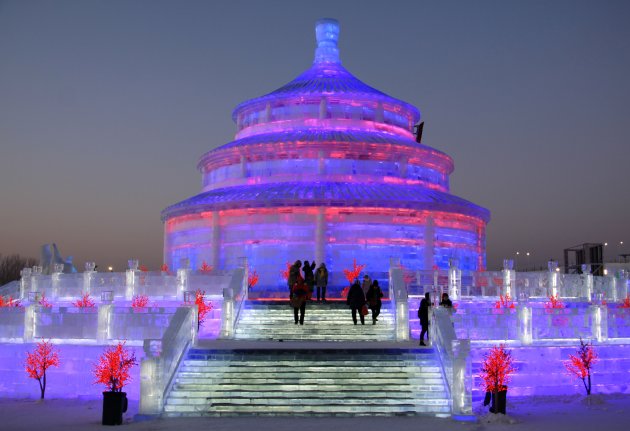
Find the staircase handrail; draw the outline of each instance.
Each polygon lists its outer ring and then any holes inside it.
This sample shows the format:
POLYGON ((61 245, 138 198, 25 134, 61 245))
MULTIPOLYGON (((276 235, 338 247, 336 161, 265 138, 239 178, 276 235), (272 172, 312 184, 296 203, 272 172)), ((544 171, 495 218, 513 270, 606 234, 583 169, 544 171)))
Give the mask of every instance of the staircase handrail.
POLYGON ((197 333, 197 306, 183 306, 178 308, 167 329, 161 339, 144 339, 144 348, 146 359, 142 360, 140 374, 141 396, 139 410, 139 415, 157 415, 162 412, 166 396, 181 361, 190 345, 196 343, 197 333))
POLYGON ((469 356, 470 348, 470 339, 458 339, 453 324, 451 317, 453 310, 449 308, 437 307, 432 307, 431 314, 431 336, 432 342, 437 352, 443 376, 446 383, 447 395, 451 401, 452 415, 463 418, 472 416, 472 375, 469 356))
POLYGON ((408 305, 408 293, 403 274, 403 269, 395 264, 390 264, 389 277, 389 298, 392 305, 392 311, 394 315, 395 329, 395 336, 397 341, 405 341, 409 340, 409 328, 408 305))

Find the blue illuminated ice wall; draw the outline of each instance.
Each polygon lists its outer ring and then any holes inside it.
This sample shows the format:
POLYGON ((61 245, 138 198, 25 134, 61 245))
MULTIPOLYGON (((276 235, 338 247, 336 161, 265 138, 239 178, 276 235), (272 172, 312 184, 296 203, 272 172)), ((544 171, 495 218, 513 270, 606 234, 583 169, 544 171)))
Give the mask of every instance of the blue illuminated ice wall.
POLYGON ((162 216, 165 226, 164 261, 172 268, 179 268, 183 259, 188 259, 193 268, 199 268, 204 262, 217 268, 229 268, 237 265, 240 257, 247 257, 250 267, 260 274, 260 286, 283 286, 281 273, 287 263, 299 259, 326 263, 331 273, 330 284, 346 285, 342 270, 352 266, 353 259, 366 266, 366 273, 386 281, 390 257, 399 258, 406 267, 414 269, 446 268, 450 259, 456 258, 464 270, 480 270, 485 268, 485 231, 490 215, 487 210, 451 194, 449 190, 449 176, 453 171, 453 161, 447 154, 416 142, 412 127, 420 120, 420 113, 414 106, 389 96, 359 81, 342 66, 337 45, 339 25, 335 20, 323 19, 316 24, 317 46, 313 65, 294 80, 273 92, 240 104, 232 114, 238 129, 234 141, 204 154, 198 164, 202 177, 202 193, 164 209, 162 216))

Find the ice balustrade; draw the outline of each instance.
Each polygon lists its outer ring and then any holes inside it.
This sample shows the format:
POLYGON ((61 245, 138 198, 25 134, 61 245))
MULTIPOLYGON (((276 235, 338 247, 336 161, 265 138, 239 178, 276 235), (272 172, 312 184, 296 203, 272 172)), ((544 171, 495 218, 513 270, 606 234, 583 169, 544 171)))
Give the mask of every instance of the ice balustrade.
POLYGON ((194 306, 178 308, 163 336, 158 339, 148 339, 144 341, 144 348, 146 359, 142 360, 140 367, 140 394, 139 415, 157 415, 162 413, 166 395, 179 364, 188 347, 196 343, 197 333, 197 310, 194 306))
POLYGON ((404 277, 403 270, 398 259, 390 258, 389 281, 389 298, 392 305, 392 310, 394 315, 395 327, 395 336, 397 341, 404 341, 409 340, 409 324, 408 295, 407 288, 404 277))
POLYGON ((432 344, 437 351, 441 364, 442 372, 444 376, 451 401, 451 408, 454 419, 472 417, 472 375, 470 357, 470 340, 458 338, 451 320, 451 311, 443 308, 438 308, 431 311, 430 339, 432 344))
POLYGON ((223 300, 222 319, 220 337, 224 339, 229 339, 234 338, 235 333, 243 303, 247 299, 248 291, 248 272, 247 259, 242 257, 242 267, 235 270, 231 279, 229 287, 223 289, 223 300))

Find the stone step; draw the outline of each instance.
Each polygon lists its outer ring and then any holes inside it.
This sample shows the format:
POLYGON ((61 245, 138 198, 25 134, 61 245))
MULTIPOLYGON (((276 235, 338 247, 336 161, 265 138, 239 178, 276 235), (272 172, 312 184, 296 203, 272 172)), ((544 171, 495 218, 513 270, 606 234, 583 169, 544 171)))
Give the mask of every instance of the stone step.
MULTIPOLYGON (((294 382, 289 384, 277 384, 273 385, 265 384, 261 385, 245 384, 220 384, 219 389, 227 391, 245 391, 256 392, 262 396, 267 392, 271 390, 297 394, 302 391, 344 392, 344 388, 340 388, 338 384, 305 384, 297 388, 294 382)), ((444 383, 440 381, 433 385, 412 385, 390 384, 358 385, 352 388, 352 392, 356 391, 359 387, 364 391, 399 391, 406 387, 410 392, 420 392, 425 391, 432 392, 436 392, 436 396, 442 396, 445 388, 444 383)), ((214 387, 211 385, 191 383, 184 385, 176 383, 173 388, 173 393, 180 391, 212 391, 214 387)))
POLYGON ((368 388, 380 385, 436 385, 442 383, 441 376, 417 378, 406 377, 387 377, 377 378, 371 375, 368 383, 363 383, 361 378, 353 377, 344 378, 338 377, 334 378, 316 377, 295 377, 279 376, 276 378, 257 378, 251 374, 241 377, 232 376, 220 378, 186 377, 178 377, 176 381, 180 385, 191 384, 206 384, 211 385, 215 384, 228 385, 232 384, 237 385, 284 385, 289 384, 312 385, 340 385, 347 386, 356 385, 368 388))
MULTIPOLYGON (((333 398, 338 397, 339 391, 307 390, 300 388, 293 392, 285 392, 279 393, 274 389, 270 390, 248 391, 239 390, 235 391, 223 390, 219 389, 215 390, 202 389, 196 390, 191 390, 187 386, 173 391, 169 398, 175 404, 180 404, 185 400, 205 399, 219 395, 224 398, 237 397, 251 398, 263 395, 277 397, 281 394, 285 397, 295 397, 296 392, 299 392, 301 398, 308 399, 314 399, 333 398)), ((378 398, 383 397, 395 399, 401 398, 405 399, 410 398, 436 398, 442 395, 443 387, 437 386, 426 386, 427 390, 415 391, 411 391, 407 388, 384 390, 380 389, 376 392, 366 391, 355 388, 343 391, 344 397, 353 398, 378 398)))
POLYGON ((410 396, 406 398, 396 398, 396 399, 384 397, 363 398, 359 397, 355 398, 340 397, 334 398, 313 398, 306 400, 301 398, 267 397, 263 399, 258 398, 219 396, 214 396, 206 399, 199 398, 195 399, 169 399, 168 406, 186 406, 205 405, 209 404, 216 405, 267 405, 271 406, 286 405, 302 405, 317 406, 335 404, 344 404, 348 406, 379 405, 383 406, 388 405, 402 405, 400 404, 419 406, 439 406, 448 405, 448 400, 444 399, 416 399, 410 396))
POLYGON ((361 406, 348 406, 344 404, 315 406, 293 405, 289 406, 249 405, 219 405, 214 404, 206 406, 181 406, 165 405, 165 416, 171 417, 184 416, 234 416, 243 415, 250 416, 254 415, 261 416, 358 416, 362 415, 373 416, 379 415, 384 416, 403 415, 414 416, 420 414, 443 416, 448 416, 451 408, 447 405, 439 406, 432 405, 424 406, 418 406, 411 404, 389 406, 365 404, 361 406))

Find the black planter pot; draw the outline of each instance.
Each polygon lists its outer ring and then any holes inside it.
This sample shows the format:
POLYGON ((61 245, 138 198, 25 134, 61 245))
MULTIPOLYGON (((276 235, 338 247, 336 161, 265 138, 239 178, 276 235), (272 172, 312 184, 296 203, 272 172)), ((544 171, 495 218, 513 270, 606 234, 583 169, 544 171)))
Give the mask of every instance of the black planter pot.
POLYGON ((493 413, 499 413, 506 414, 506 408, 507 388, 496 393, 493 392, 491 396, 492 400, 491 399, 492 403, 489 411, 493 413))
POLYGON ((121 425, 123 421, 122 414, 127 411, 128 404, 126 394, 125 392, 113 392, 109 391, 107 392, 103 392, 103 404, 102 425, 121 425))

